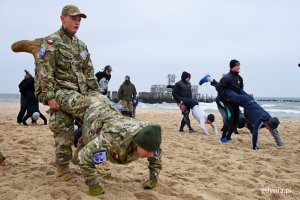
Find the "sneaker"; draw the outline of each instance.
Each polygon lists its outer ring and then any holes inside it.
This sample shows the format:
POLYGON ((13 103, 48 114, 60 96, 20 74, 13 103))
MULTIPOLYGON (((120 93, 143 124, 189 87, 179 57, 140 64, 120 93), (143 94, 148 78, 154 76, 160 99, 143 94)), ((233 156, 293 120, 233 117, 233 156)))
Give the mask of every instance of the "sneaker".
POLYGON ((211 76, 208 74, 202 78, 199 82, 199 85, 203 85, 202 84, 207 82, 211 80, 211 76))
POLYGON ((183 133, 185 131, 183 129, 179 129, 179 132, 183 133))
POLYGON ((224 138, 220 138, 219 141, 220 142, 225 144, 229 142, 227 138, 225 136, 224 138))

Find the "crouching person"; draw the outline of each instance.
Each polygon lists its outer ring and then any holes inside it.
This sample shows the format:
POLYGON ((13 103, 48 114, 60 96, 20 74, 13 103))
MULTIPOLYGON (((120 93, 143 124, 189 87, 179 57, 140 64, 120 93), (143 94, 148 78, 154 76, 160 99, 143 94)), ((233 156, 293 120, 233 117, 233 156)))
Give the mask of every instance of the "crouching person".
POLYGON ((136 160, 139 158, 148 158, 149 178, 144 185, 144 189, 154 189, 157 183, 159 173, 162 168, 161 159, 161 127, 147 122, 140 121, 136 119, 123 116, 119 112, 114 106, 110 106, 108 100, 101 103, 96 103, 90 106, 86 111, 83 120, 83 124, 82 135, 79 139, 78 146, 73 155, 72 160, 78 163, 83 173, 86 185, 89 186, 89 195, 96 196, 103 194, 104 190, 100 185, 96 165, 101 166, 102 163, 109 161, 116 164, 126 164, 136 160))
POLYGON ((149 163, 149 180, 144 185, 144 189, 154 189, 157 183, 159 173, 162 168, 161 159, 161 151, 160 147, 161 141, 161 130, 160 126, 156 125, 139 124, 138 126, 134 127, 132 131, 119 132, 115 132, 108 127, 106 131, 102 133, 92 140, 79 151, 78 160, 84 176, 86 185, 89 185, 89 195, 96 196, 103 194, 104 192, 103 188, 99 185, 98 174, 95 165, 100 165, 107 161, 118 164, 126 164, 138 159, 139 158, 147 158, 149 163))
POLYGON ((280 123, 279 119, 276 117, 271 117, 271 115, 258 104, 251 96, 238 94, 233 91, 227 90, 226 88, 225 92, 230 101, 244 108, 244 114, 247 121, 246 125, 252 133, 252 138, 253 150, 257 150, 259 149, 258 140, 259 130, 264 127, 269 130, 269 131, 273 137, 278 147, 280 147, 284 146, 277 128, 280 123))

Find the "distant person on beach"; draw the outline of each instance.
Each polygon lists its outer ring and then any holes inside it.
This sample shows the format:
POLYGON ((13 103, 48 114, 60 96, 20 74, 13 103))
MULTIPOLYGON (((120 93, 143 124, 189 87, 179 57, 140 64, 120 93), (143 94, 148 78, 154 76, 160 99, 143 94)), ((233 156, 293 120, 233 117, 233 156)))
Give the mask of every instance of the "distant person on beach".
POLYGON ((88 17, 83 13, 74 5, 68 5, 63 7, 60 19, 62 23, 61 28, 57 32, 46 37, 42 41, 41 46, 37 45, 38 40, 32 41, 20 41, 14 44, 13 48, 18 52, 31 52, 37 60, 36 67, 36 93, 40 102, 50 107, 49 129, 54 133, 55 147, 56 177, 60 181, 68 181, 73 177, 70 172, 69 163, 72 157, 72 149, 74 130, 74 121, 78 122, 82 127, 83 147, 78 153, 78 163, 82 171, 86 184, 89 188, 89 194, 93 196, 101 195, 105 192, 99 184, 98 175, 95 164, 100 164, 107 160, 116 163, 125 164, 130 162, 139 158, 148 158, 149 177, 144 186, 145 189, 151 189, 155 188, 158 178, 159 173, 162 168, 161 159, 161 127, 156 125, 123 116, 112 104, 108 98, 99 92, 99 86, 95 77, 94 71, 88 50, 85 44, 77 38, 76 34, 80 26, 81 19, 88 17), (39 48, 38 57, 31 48, 39 48))
POLYGON ((220 99, 223 103, 226 109, 227 113, 227 118, 226 122, 222 128, 222 137, 220 138, 220 142, 225 143, 229 142, 231 140, 231 136, 232 134, 236 129, 238 125, 239 117, 239 106, 227 100, 226 94, 225 94, 224 90, 227 89, 234 91, 239 94, 245 94, 247 93, 243 90, 244 86, 243 79, 239 74, 240 70, 240 62, 236 60, 231 60, 229 64, 230 69, 229 73, 225 74, 217 85, 216 88, 220 97, 220 99))
POLYGON ((47 124, 47 120, 45 116, 40 112, 39 107, 39 103, 35 95, 35 92, 34 79, 30 73, 26 70, 26 74, 25 76, 26 78, 22 81, 20 89, 21 94, 21 101, 23 101, 23 106, 25 109, 26 114, 21 120, 21 121, 23 124, 28 126, 26 120, 31 117, 32 123, 34 125, 40 116, 44 121, 45 126, 47 124))
POLYGON ((6 165, 5 161, 6 159, 0 151, 0 166, 5 166, 6 165))
POLYGON ((23 94, 25 100, 26 108, 26 114, 22 119, 22 123, 27 126, 28 126, 27 122, 27 119, 31 117, 33 125, 40 117, 44 120, 44 125, 47 125, 47 120, 45 116, 40 112, 39 107, 39 103, 36 97, 35 93, 34 78, 31 76, 30 76, 24 81, 20 90, 23 94))
POLYGON ((250 95, 246 94, 239 94, 231 90, 229 90, 225 89, 224 91, 229 101, 244 108, 244 113, 250 130, 252 134, 252 139, 253 149, 255 150, 259 149, 258 140, 259 129, 264 127, 268 129, 274 138, 276 142, 277 146, 283 146, 283 143, 279 134, 277 130, 277 128, 280 123, 279 119, 277 117, 273 117, 258 104, 257 103, 250 95))
POLYGON ((181 76, 181 80, 176 83, 173 89, 172 94, 174 99, 177 103, 178 105, 182 102, 187 108, 192 110, 192 113, 195 119, 199 122, 201 133, 205 135, 210 135, 205 127, 205 123, 209 124, 213 127, 215 135, 216 133, 217 135, 217 129, 214 122, 214 115, 212 114, 208 114, 201 110, 200 110, 198 101, 192 98, 191 86, 190 81, 191 76, 188 72, 184 71, 181 76), (206 117, 211 116, 209 119, 206 117))
POLYGON ((131 76, 127 75, 125 76, 125 80, 120 87, 118 91, 118 99, 123 105, 127 106, 131 113, 132 113, 133 110, 132 99, 135 101, 137 93, 136 90, 135 85, 130 81, 130 77, 131 76))
POLYGON ((95 74, 96 78, 97 76, 97 81, 99 85, 100 91, 101 94, 106 95, 107 95, 108 91, 108 84, 111 78, 112 67, 109 65, 108 65, 102 70, 104 71, 100 71, 95 74))
POLYGON ((23 80, 22 80, 18 86, 19 88, 20 96, 21 94, 20 101, 20 110, 17 117, 17 123, 22 123, 22 120, 25 115, 26 111, 26 98, 25 96, 27 92, 27 90, 24 86, 25 83, 31 78, 32 78, 32 76, 29 71, 25 70, 23 71, 25 71, 25 75, 23 80))

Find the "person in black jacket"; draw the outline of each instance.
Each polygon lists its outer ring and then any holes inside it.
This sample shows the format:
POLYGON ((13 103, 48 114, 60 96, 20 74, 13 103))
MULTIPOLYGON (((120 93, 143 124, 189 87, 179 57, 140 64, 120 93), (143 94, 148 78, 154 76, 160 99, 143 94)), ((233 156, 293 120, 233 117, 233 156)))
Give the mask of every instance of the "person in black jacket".
MULTIPOLYGON (((217 105, 217 107, 222 117, 223 124, 223 128, 225 124, 226 125, 228 118, 227 114, 228 114, 227 110, 224 105, 224 104, 221 100, 219 93, 215 99, 215 101, 217 105)), ((211 85, 216 89, 219 83, 208 74, 201 79, 200 79, 199 83, 200 87, 203 83, 210 82, 211 85)), ((238 126, 235 127, 234 133, 239 134, 237 128, 241 128, 245 127, 245 119, 243 114, 239 108, 239 117, 238 126)), ((223 77, 225 74, 222 75, 222 76, 223 77)), ((223 129, 222 127, 221 132, 223 129)))
POLYGON ((191 133, 195 131, 191 128, 189 116, 190 111, 194 106, 200 104, 196 100, 192 98, 191 85, 190 80, 191 76, 188 72, 184 71, 181 76, 181 80, 176 83, 172 91, 172 95, 174 99, 177 103, 180 107, 180 105, 184 105, 185 107, 185 111, 183 114, 183 118, 182 118, 180 127, 179 131, 182 132, 185 125, 187 124, 189 128, 189 132, 191 133))
POLYGON ((220 142, 225 143, 229 142, 231 140, 231 136, 234 131, 238 125, 239 119, 239 106, 229 101, 227 101, 226 93, 223 91, 226 89, 231 90, 239 94, 246 94, 246 92, 242 89, 244 88, 243 79, 239 74, 240 66, 240 62, 236 60, 231 60, 229 65, 230 67, 230 72, 224 75, 221 79, 219 83, 216 87, 219 97, 220 95, 220 100, 223 102, 225 107, 227 111, 227 118, 226 122, 223 126, 222 131, 222 137, 220 138, 220 142))
POLYGON ((23 85, 22 90, 22 91, 24 94, 26 105, 26 115, 23 117, 22 122, 24 125, 28 126, 27 122, 26 122, 28 118, 32 118, 33 123, 35 123, 38 118, 41 117, 44 121, 44 125, 47 125, 47 120, 45 116, 40 112, 39 107, 39 103, 36 97, 34 91, 35 93, 34 82, 34 78, 32 77, 28 78, 27 78, 23 85))
POLYGON ((21 95, 20 100, 20 110, 17 117, 17 123, 22 123, 22 120, 26 112, 26 97, 25 99, 26 92, 26 88, 24 88, 24 83, 30 78, 32 78, 32 76, 27 70, 23 70, 25 71, 25 75, 23 80, 22 80, 18 86, 19 87, 19 91, 21 95))
POLYGON ((107 95, 108 89, 108 82, 110 81, 111 77, 111 75, 112 69, 110 65, 108 65, 102 70, 104 71, 100 71, 95 74, 96 78, 97 76, 97 81, 99 85, 100 89, 100 93, 104 95, 107 95))

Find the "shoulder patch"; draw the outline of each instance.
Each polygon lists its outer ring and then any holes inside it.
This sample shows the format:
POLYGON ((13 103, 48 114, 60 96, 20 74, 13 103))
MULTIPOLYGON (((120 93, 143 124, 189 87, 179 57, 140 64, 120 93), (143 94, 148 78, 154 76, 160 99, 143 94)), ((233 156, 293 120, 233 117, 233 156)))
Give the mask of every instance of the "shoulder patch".
POLYGON ((87 50, 84 50, 80 52, 80 54, 81 58, 86 59, 86 58, 89 54, 87 50))
POLYGON ((43 48, 42 47, 38 53, 38 57, 41 58, 42 58, 45 53, 45 49, 43 48))
POLYGON ((94 153, 93 158, 93 160, 95 164, 99 164, 107 161, 107 158, 106 151, 102 151, 94 153))

